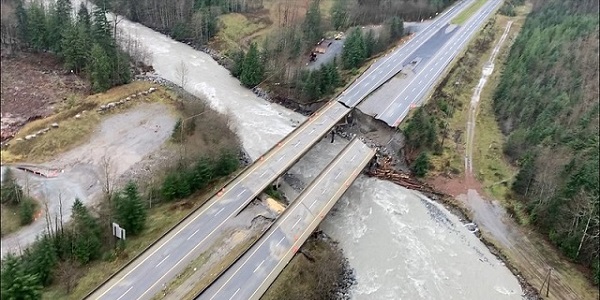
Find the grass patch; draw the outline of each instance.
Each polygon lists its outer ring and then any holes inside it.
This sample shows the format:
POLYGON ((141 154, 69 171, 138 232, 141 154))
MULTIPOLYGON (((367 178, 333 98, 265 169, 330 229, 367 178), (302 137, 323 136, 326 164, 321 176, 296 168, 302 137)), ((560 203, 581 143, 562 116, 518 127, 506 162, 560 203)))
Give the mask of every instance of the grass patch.
POLYGON ((335 299, 335 288, 343 276, 344 266, 343 256, 341 251, 321 238, 316 238, 313 234, 306 242, 274 281, 262 297, 261 300, 271 300, 284 299, 288 300, 313 299, 335 299))
POLYGON ((265 23, 263 19, 259 19, 254 22, 250 21, 245 15, 237 13, 230 13, 219 17, 220 29, 215 39, 221 44, 221 46, 228 50, 235 50, 239 49, 242 40, 263 29, 267 28, 270 24, 265 23))
POLYGON ((81 299, 124 265, 143 251, 146 247, 159 238, 194 209, 204 204, 213 194, 229 178, 222 178, 214 183, 208 188, 201 193, 186 200, 174 203, 163 203, 155 205, 148 211, 148 217, 146 223, 146 228, 142 234, 138 236, 132 237, 127 240, 127 245, 121 253, 116 257, 109 256, 104 260, 95 261, 86 266, 85 275, 78 280, 78 284, 69 295, 62 285, 58 282, 44 289, 43 294, 43 299, 81 299))
POLYGON ((475 2, 465 9, 458 15, 454 18, 452 19, 451 24, 461 25, 465 22, 478 10, 480 9, 487 0, 475 0, 475 2))
MULTIPOLYGON (((27 124, 19 131, 6 149, 2 151, 1 163, 12 163, 26 160, 30 162, 42 162, 58 154, 71 149, 87 141, 91 134, 97 126, 101 119, 101 115, 95 110, 98 106, 123 99, 132 94, 145 90, 154 85, 148 82, 137 81, 132 83, 114 88, 104 93, 95 94, 81 100, 67 101, 58 112, 44 119, 36 120, 27 124), (45 133, 29 140, 24 138, 46 128, 51 128, 45 133), (52 123, 58 123, 59 128, 52 128, 52 123), (82 117, 78 119, 74 118, 78 113, 82 117), (19 138, 24 140, 17 142, 19 138)), ((161 87, 158 91, 145 97, 152 101, 158 99, 161 87)), ((125 108, 131 105, 124 105, 125 108)))

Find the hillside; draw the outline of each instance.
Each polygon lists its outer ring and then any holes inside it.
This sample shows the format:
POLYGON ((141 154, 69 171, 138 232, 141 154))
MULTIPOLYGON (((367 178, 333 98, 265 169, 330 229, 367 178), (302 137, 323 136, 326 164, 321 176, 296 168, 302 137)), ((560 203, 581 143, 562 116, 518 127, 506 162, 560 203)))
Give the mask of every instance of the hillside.
POLYGON ((598 245, 600 232, 599 209, 599 146, 598 45, 599 37, 598 0, 557 0, 547 1, 535 0, 533 4, 533 10, 511 49, 500 83, 494 95, 494 108, 499 125, 508 137, 503 153, 521 168, 512 186, 512 195, 524 204, 532 224, 543 233, 568 257, 594 270, 594 281, 598 283, 600 276, 598 245))

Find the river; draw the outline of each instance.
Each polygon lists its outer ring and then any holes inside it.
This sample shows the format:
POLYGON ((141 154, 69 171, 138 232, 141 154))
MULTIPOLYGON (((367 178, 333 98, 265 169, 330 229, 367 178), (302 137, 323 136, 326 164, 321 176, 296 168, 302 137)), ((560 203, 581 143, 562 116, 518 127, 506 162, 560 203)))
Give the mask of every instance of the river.
MULTIPOLYGON (((444 208, 421 195, 388 182, 372 178, 360 177, 335 207, 322 226, 324 231, 339 242, 356 273, 357 281, 351 292, 354 299, 521 299, 522 290, 515 276, 470 232, 463 226, 459 219, 444 208)), ((183 61, 190 66, 186 88, 190 93, 208 98, 214 108, 230 114, 234 125, 248 154, 255 159, 291 131, 295 122, 305 120, 303 116, 261 99, 245 88, 222 67, 206 54, 138 24, 124 20, 119 25, 120 29, 136 38, 152 53, 152 63, 158 75, 178 83, 177 66, 183 61)), ((302 178, 307 179, 314 178, 315 174, 334 151, 322 144, 317 150, 309 153, 312 157, 303 160, 294 169, 303 168, 302 178)))
MULTIPOLYGON (((522 292, 516 277, 471 233, 463 226, 459 219, 444 208, 419 194, 382 180, 361 176, 337 204, 322 226, 325 232, 339 242, 356 274, 357 282, 351 292, 354 299, 521 299, 522 292)), ((231 115, 231 124, 236 130, 247 152, 254 160, 294 129, 294 124, 306 118, 301 115, 261 99, 244 87, 208 55, 136 23, 124 20, 119 23, 119 28, 136 39, 151 52, 153 65, 157 74, 175 83, 179 82, 177 68, 183 61, 188 67, 186 90, 198 96, 206 97, 214 108, 231 115)), ((336 151, 324 143, 314 151, 310 151, 307 158, 302 160, 293 170, 303 170, 299 176, 306 180, 311 179, 336 151)))

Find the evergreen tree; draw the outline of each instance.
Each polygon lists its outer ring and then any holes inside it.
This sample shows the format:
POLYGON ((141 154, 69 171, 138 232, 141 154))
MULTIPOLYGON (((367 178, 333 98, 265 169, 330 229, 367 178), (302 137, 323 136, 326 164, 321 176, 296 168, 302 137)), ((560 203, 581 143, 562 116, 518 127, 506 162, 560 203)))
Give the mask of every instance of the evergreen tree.
POLYGON ((404 27, 403 20, 396 16, 393 16, 388 22, 389 29, 390 33, 390 39, 394 41, 402 37, 404 33, 404 27))
POLYGON ((86 30, 90 31, 91 29, 92 24, 91 17, 87 8, 84 3, 81 3, 77 13, 77 22, 78 26, 83 26, 86 30))
POLYGON ((210 159, 203 157, 198 160, 195 166, 193 172, 193 183, 191 187, 192 189, 197 190, 204 188, 210 181, 213 177, 212 162, 210 159))
POLYGON ((335 0, 330 11, 331 20, 332 24, 336 30, 340 30, 344 28, 347 24, 348 20, 347 5, 347 0, 335 0))
POLYGON ((145 206, 138 191, 137 186, 133 181, 128 182, 123 191, 119 193, 116 199, 116 210, 115 214, 120 225, 121 226, 126 229, 127 233, 131 235, 138 235, 144 228, 147 215, 146 207, 145 206))
POLYGON ((23 198, 23 191, 21 187, 17 183, 13 173, 11 169, 7 168, 4 174, 0 189, 0 194, 1 202, 5 204, 18 205, 23 198))
POLYGON ((27 225, 33 222, 34 218, 33 219, 34 215, 35 204, 31 198, 26 197, 20 202, 19 207, 19 214, 20 224, 23 225, 27 225))
POLYGON ((70 0, 57 0, 57 1, 50 15, 48 25, 48 33, 49 43, 50 49, 60 56, 62 56, 63 37, 65 32, 71 24, 71 11, 72 9, 70 0))
POLYGON ((177 187, 178 181, 179 179, 176 173, 169 173, 165 178, 161 187, 161 194, 164 199, 168 201, 176 199, 178 194, 177 187))
POLYGON ((15 13, 17 20, 17 25, 19 40, 24 43, 29 43, 29 21, 26 10, 23 4, 23 0, 16 0, 16 4, 15 13))
POLYGON ((116 45, 112 36, 111 30, 111 26, 106 17, 106 10, 98 7, 93 10, 93 21, 91 27, 91 33, 93 42, 99 45, 105 52, 108 56, 112 58, 116 56, 116 45))
POLYGON ((320 40, 322 36, 321 20, 320 7, 320 0, 312 0, 307 12, 302 26, 303 30, 304 38, 307 42, 312 43, 316 42, 320 40))
POLYGON ((101 241, 101 232, 100 227, 97 221, 79 199, 76 199, 72 207, 73 222, 72 241, 72 255, 80 264, 86 264, 99 256, 102 244, 101 241))
POLYGON ((237 155, 230 151, 222 151, 214 167, 213 174, 218 177, 222 176, 226 176, 230 174, 236 170, 239 166, 239 161, 237 155))
POLYGON ((342 54, 342 59, 343 65, 345 69, 350 69, 359 67, 364 61, 367 57, 365 43, 362 34, 361 30, 359 28, 355 28, 350 34, 346 40, 344 44, 344 48, 342 54))
POLYGON ((70 26, 65 32, 65 35, 63 41, 63 55, 65 62, 65 67, 74 70, 77 74, 84 69, 89 58, 89 53, 91 46, 91 42, 85 28, 78 24, 74 26, 70 26))
POLYGON ((233 66, 231 70, 232 76, 237 77, 235 78, 240 78, 241 74, 242 74, 243 66, 245 58, 245 54, 242 49, 241 51, 236 51, 233 56, 233 66))
POLYGON ((253 87, 259 84, 263 80, 264 74, 264 69, 261 63, 260 54, 255 43, 252 43, 249 50, 244 59, 244 63, 242 68, 242 72, 240 77, 240 81, 247 87, 253 87))
POLYGON ((96 92, 102 92, 107 90, 111 85, 110 79, 111 71, 111 67, 108 56, 102 47, 96 43, 92 47, 90 55, 90 61, 88 66, 88 70, 90 73, 90 77, 92 84, 92 89, 96 92))
POLYGON ((46 14, 43 7, 35 2, 30 4, 27 13, 28 19, 29 29, 27 34, 29 38, 29 43, 32 48, 37 51, 40 51, 48 49, 48 42, 47 23, 46 14))
POLYGON ((372 56, 374 53, 374 48, 377 42, 375 38, 375 36, 373 30, 369 30, 366 35, 364 41, 365 39, 365 55, 367 58, 372 56))
POLYGON ((1 284, 0 291, 1 299, 41 299, 41 291, 42 287, 40 284, 37 276, 26 272, 19 258, 9 252, 2 261, 1 272, 1 284))
POLYGON ((43 234, 40 239, 39 235, 36 240, 23 256, 23 264, 28 274, 36 274, 40 284, 47 286, 52 282, 53 275, 52 273, 58 262, 58 259, 55 242, 48 234, 43 234))
POLYGON ((428 154, 425 152, 421 152, 419 156, 417 158, 413 163, 412 168, 416 176, 420 177, 424 177, 427 173, 429 169, 430 165, 429 158, 428 154))

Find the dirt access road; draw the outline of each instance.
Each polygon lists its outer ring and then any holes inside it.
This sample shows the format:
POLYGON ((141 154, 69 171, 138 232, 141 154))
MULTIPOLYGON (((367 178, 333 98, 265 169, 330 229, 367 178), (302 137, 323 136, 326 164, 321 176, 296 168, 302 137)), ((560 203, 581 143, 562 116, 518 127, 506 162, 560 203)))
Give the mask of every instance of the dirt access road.
MULTIPOLYGON (((155 103, 142 103, 121 113, 106 117, 94 132, 89 142, 60 155, 55 159, 37 166, 45 168, 62 170, 57 176, 50 179, 19 170, 14 169, 18 182, 42 203, 42 207, 46 206, 53 221, 57 215, 60 220, 62 206, 63 223, 70 219, 70 209, 76 197, 87 205, 94 205, 101 195, 107 172, 111 182, 115 182, 120 176, 160 148, 170 136, 177 118, 165 104, 155 103)), ((17 251, 33 242, 38 234, 45 230, 47 225, 43 214, 40 213, 32 224, 2 238, 1 255, 3 256, 9 251, 17 251)))
POLYGON ((536 234, 522 228, 508 215, 506 211, 497 201, 484 199, 481 184, 474 178, 473 155, 473 149, 475 141, 475 128, 480 97, 481 92, 488 78, 492 74, 494 67, 494 60, 509 32, 512 22, 508 22, 503 34, 493 50, 492 54, 482 70, 482 75, 471 99, 466 128, 465 170, 465 182, 452 182, 451 180, 437 179, 435 185, 450 193, 462 202, 471 211, 473 220, 480 228, 486 239, 491 240, 520 272, 533 287, 539 290, 544 284, 547 288, 547 277, 551 268, 549 296, 546 298, 546 288, 539 293, 547 299, 598 299, 598 290, 590 285, 588 281, 579 274, 572 273, 577 268, 569 263, 567 259, 556 254, 551 245, 536 234), (461 187, 449 187, 457 185, 461 187))

